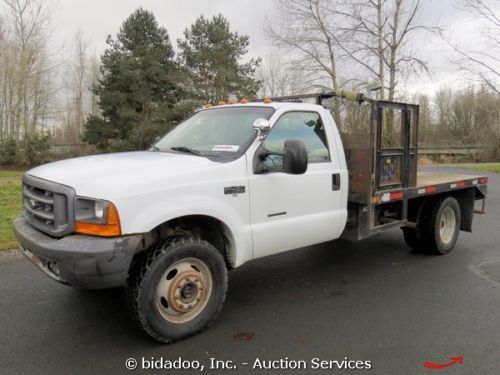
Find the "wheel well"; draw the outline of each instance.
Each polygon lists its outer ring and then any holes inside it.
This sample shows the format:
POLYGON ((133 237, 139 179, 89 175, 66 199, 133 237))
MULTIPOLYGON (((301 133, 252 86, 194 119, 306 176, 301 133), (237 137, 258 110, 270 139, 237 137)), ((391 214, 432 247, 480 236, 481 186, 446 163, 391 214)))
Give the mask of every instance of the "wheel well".
POLYGON ((474 211, 475 195, 474 189, 463 189, 454 191, 442 193, 426 197, 420 197, 412 199, 408 201, 408 221, 413 222, 417 222, 424 209, 437 203, 439 199, 448 196, 453 197, 458 201, 460 209, 461 219, 461 225, 460 230, 470 232, 472 231, 472 223, 474 211))
POLYGON ((235 263, 235 250, 234 239, 230 230, 226 224, 219 220, 213 217, 204 215, 189 215, 170 220, 158 226, 151 231, 149 238, 145 242, 150 244, 143 247, 148 249, 154 244, 168 237, 178 235, 191 235, 198 236, 211 244, 220 251, 224 258, 228 269, 233 268, 235 263))

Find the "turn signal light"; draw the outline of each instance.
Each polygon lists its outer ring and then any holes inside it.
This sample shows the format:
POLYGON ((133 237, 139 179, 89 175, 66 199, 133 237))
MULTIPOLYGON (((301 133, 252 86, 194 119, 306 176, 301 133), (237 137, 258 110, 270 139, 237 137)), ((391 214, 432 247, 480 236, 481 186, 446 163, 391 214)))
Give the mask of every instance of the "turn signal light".
POLYGON ((107 207, 106 223, 102 224, 93 223, 80 221, 76 221, 75 224, 74 229, 76 233, 86 234, 98 236, 108 237, 119 236, 121 233, 120 222, 118 212, 115 206, 110 202, 107 207))

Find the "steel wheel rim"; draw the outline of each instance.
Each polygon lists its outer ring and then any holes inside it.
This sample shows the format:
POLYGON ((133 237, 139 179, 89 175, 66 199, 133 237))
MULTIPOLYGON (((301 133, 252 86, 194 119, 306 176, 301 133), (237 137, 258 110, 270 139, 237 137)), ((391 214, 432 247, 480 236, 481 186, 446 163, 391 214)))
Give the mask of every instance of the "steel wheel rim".
POLYGON ((454 236, 456 224, 456 216, 454 210, 450 207, 445 207, 441 215, 439 223, 441 224, 439 229, 441 241, 445 244, 447 244, 451 242, 454 236))
POLYGON ((201 260, 194 258, 186 258, 180 260, 169 266, 162 276, 157 286, 156 293, 156 303, 159 311, 164 319, 170 322, 179 324, 189 322, 198 316, 206 306, 212 292, 213 282, 212 273, 206 264, 201 260))

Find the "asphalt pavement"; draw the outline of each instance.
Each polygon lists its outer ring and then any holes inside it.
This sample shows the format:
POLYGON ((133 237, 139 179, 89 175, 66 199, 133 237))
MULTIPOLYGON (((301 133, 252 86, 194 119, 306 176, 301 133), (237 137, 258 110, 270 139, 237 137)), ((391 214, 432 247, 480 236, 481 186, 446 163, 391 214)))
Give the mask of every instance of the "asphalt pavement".
MULTIPOLYGON (((489 195, 486 215, 475 215, 472 234, 461 232, 458 244, 452 253, 441 257, 413 254, 405 244, 400 230, 394 230, 358 243, 335 241, 253 261, 232 272, 225 306, 214 324, 200 335, 171 345, 158 344, 147 337, 132 324, 127 315, 123 291, 119 289, 98 291, 77 290, 52 281, 27 260, 17 256, 4 256, 0 264, 0 374, 73 374, 142 373, 125 368, 136 360, 138 366, 162 366, 164 370, 148 370, 143 373, 178 373, 166 368, 180 358, 189 366, 203 365, 207 374, 221 372, 210 368, 212 357, 231 369, 225 372, 237 374, 257 373, 368 374, 500 374, 500 175, 489 174, 489 195), (305 361, 307 370, 252 370, 258 358, 263 367, 271 359, 274 365, 294 367, 305 361), (339 370, 336 366, 348 361, 361 361, 372 368, 358 371, 339 370), (424 369, 425 362, 443 365, 456 362, 443 370, 424 369), (315 359, 328 361, 323 365, 335 367, 330 370, 312 369, 319 362, 315 359)), ((192 368, 178 372, 184 374, 199 373, 192 368)), ((430 168, 437 171, 457 172, 455 169, 430 168)))

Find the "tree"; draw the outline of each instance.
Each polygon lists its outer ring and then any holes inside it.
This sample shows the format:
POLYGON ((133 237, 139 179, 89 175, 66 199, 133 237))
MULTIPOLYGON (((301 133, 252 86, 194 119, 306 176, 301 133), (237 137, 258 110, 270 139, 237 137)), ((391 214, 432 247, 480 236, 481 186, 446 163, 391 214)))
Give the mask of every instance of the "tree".
POLYGON ((436 136, 432 142, 433 146, 442 143, 455 143, 463 145, 472 145, 481 144, 484 149, 482 157, 486 160, 500 160, 500 97, 486 87, 477 88, 472 86, 460 90, 442 89, 437 92, 435 97, 436 111, 436 136))
POLYGON ((417 17, 421 8, 421 0, 337 0, 333 1, 317 0, 277 0, 280 7, 280 15, 278 20, 267 25, 267 34, 276 45, 296 54, 306 73, 316 74, 321 82, 328 82, 325 88, 335 90, 348 86, 355 89, 372 87, 374 80, 380 88, 380 99, 395 100, 398 83, 409 73, 417 73, 428 70, 426 62, 418 57, 410 43, 418 31, 434 31, 438 29, 420 24, 417 17))
POLYGON ((429 71, 427 63, 423 59, 419 58, 417 52, 411 45, 412 39, 421 31, 436 32, 440 29, 420 23, 418 17, 422 4, 420 0, 358 0, 351 2, 347 2, 348 6, 345 10, 339 10, 335 7, 328 10, 344 15, 349 21, 346 26, 351 32, 346 39, 341 42, 341 49, 357 64, 376 80, 380 89, 380 99, 395 100, 397 93, 397 87, 402 78, 412 73, 416 74, 429 71))
POLYGON ((175 114, 174 104, 183 97, 179 83, 180 79, 178 66, 174 60, 174 52, 166 29, 159 26, 153 14, 140 7, 124 21, 115 39, 108 35, 107 41, 108 47, 101 59, 101 77, 92 91, 99 96, 99 105, 101 116, 91 115, 87 121, 84 140, 104 150, 118 150, 143 149, 151 144, 157 135, 167 130, 175 114))
POLYGON ((425 94, 420 94, 412 101, 418 103, 419 107, 419 119, 418 138, 419 144, 425 146, 431 143, 434 138, 434 134, 433 119, 430 100, 429 96, 425 94))
POLYGON ((466 46, 461 41, 458 45, 450 43, 453 48, 458 54, 456 63, 461 70, 464 71, 477 82, 487 87, 500 96, 500 4, 500 0, 491 0, 487 2, 483 0, 461 0, 457 2, 459 8, 468 12, 476 18, 480 19, 483 25, 481 32, 474 40, 474 47, 466 46))
POLYGON ((303 76, 300 70, 295 67, 292 63, 286 61, 278 54, 267 55, 263 64, 258 68, 256 73, 261 85, 259 92, 259 97, 274 97, 306 93, 308 88, 304 80, 303 76))
POLYGON ((43 129, 44 124, 48 121, 47 115, 50 99, 53 94, 51 84, 55 67, 50 64, 48 50, 49 27, 52 9, 40 0, 4 0, 1 10, 4 16, 0 22, 0 140, 11 139, 23 142, 33 133, 43 129))
POLYGON ((71 55, 68 61, 65 71, 64 85, 66 90, 66 105, 64 119, 64 141, 73 145, 80 143, 84 128, 85 121, 87 116, 90 111, 90 82, 91 76, 89 58, 87 53, 88 43, 85 39, 81 30, 78 30, 73 37, 71 55))
POLYGON ((209 20, 201 16, 188 28, 184 32, 184 40, 177 40, 180 51, 180 59, 190 78, 195 95, 208 102, 216 103, 220 100, 225 100, 232 95, 239 97, 253 97, 259 89, 259 83, 255 78, 255 71, 261 59, 251 59, 244 64, 239 61, 248 53, 249 37, 231 31, 229 22, 220 14, 209 20))
POLYGON ((345 83, 340 81, 339 67, 342 63, 338 43, 342 32, 337 26, 341 21, 331 12, 326 12, 325 1, 321 0, 278 0, 278 17, 272 21, 268 20, 266 26, 266 33, 269 39, 278 47, 294 55, 297 66, 301 67, 304 74, 311 81, 316 83, 316 85, 329 91, 341 88, 345 83))

